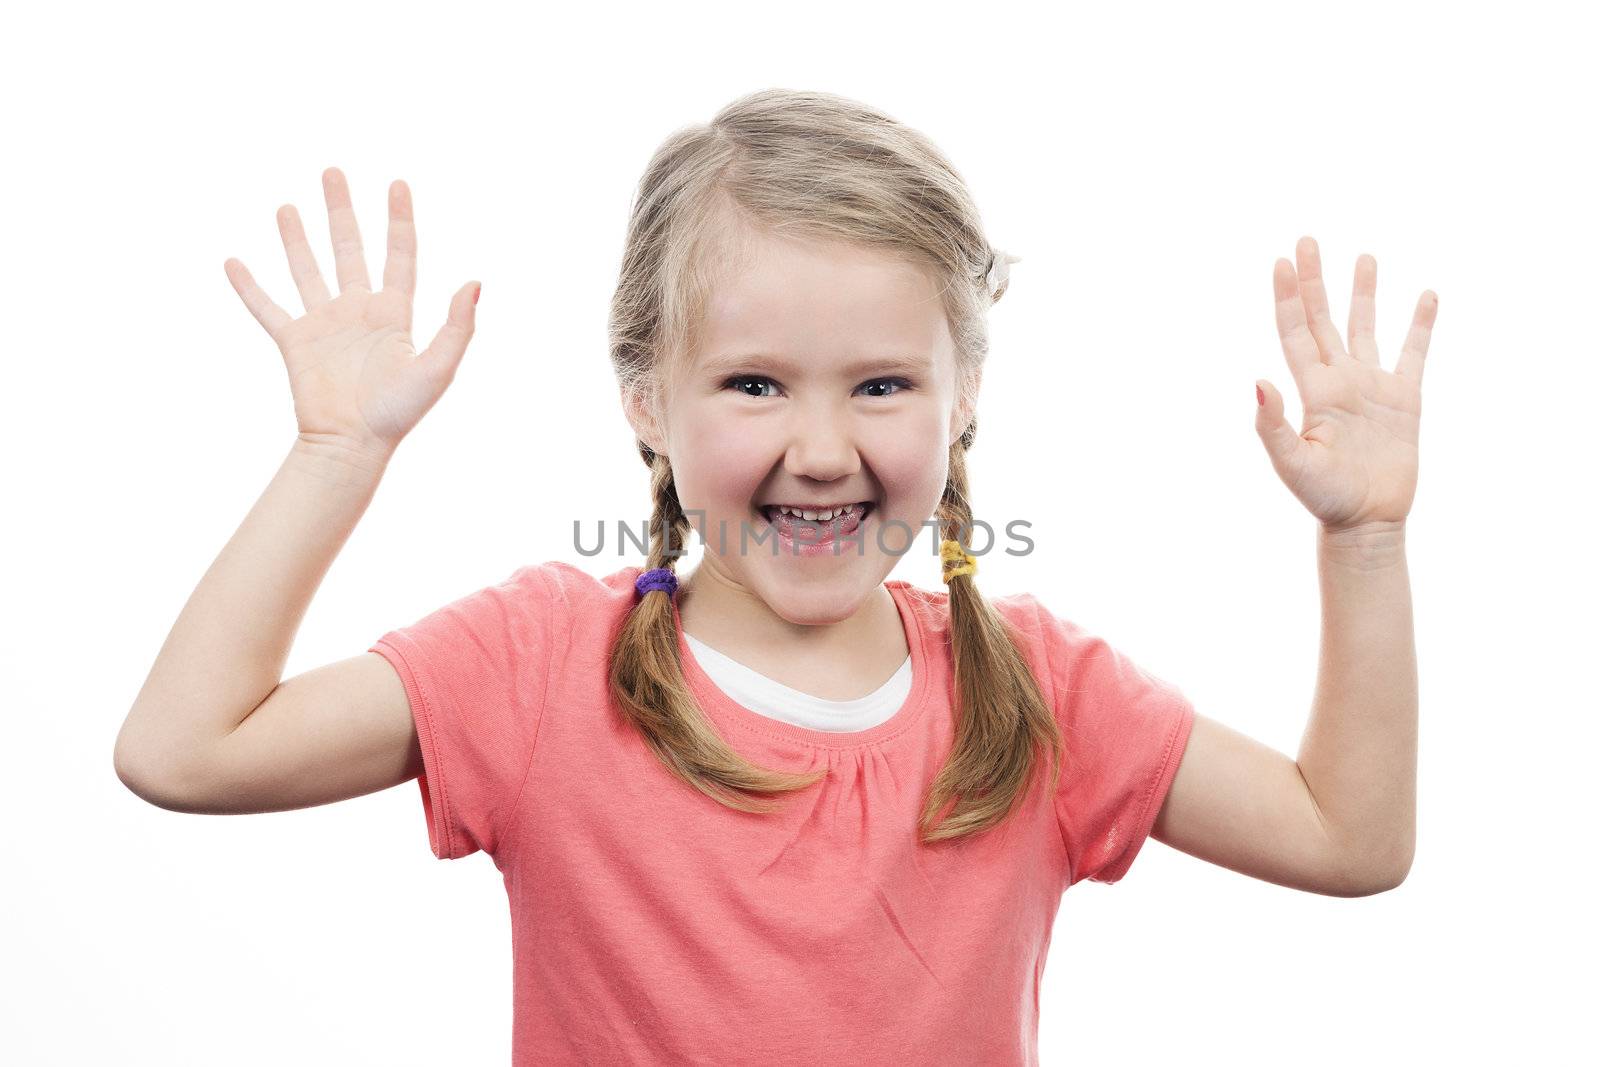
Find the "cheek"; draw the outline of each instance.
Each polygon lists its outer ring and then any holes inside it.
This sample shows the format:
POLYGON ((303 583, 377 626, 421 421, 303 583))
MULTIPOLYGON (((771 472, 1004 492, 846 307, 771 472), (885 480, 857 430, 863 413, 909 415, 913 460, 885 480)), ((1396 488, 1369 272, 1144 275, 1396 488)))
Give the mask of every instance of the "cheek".
POLYGON ((861 442, 864 461, 871 464, 874 474, 892 497, 898 498, 897 510, 920 510, 924 504, 930 513, 943 491, 948 464, 948 449, 945 437, 947 425, 940 413, 931 412, 920 417, 899 420, 875 430, 861 442))
POLYGON ((677 436, 678 448, 673 460, 681 497, 688 507, 690 496, 711 510, 742 509, 758 489, 766 473, 770 457, 757 438, 735 420, 713 420, 687 428, 677 436))

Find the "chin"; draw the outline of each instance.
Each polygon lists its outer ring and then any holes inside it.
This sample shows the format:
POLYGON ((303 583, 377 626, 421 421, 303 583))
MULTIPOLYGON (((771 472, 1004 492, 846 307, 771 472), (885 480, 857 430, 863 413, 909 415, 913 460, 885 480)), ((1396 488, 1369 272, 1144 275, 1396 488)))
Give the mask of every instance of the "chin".
POLYGON ((847 569, 825 575, 818 573, 808 575, 798 571, 777 574, 766 569, 751 586, 776 615, 795 625, 827 625, 853 617, 883 579, 868 558, 853 560, 847 569))

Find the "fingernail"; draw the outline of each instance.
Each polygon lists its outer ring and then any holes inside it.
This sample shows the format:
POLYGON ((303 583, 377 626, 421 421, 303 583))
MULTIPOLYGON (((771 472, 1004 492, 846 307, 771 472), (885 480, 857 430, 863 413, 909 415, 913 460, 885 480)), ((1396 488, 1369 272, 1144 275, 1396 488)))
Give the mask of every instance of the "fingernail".
POLYGON ((1264 394, 1260 386, 1258 385, 1255 387, 1258 406, 1264 406, 1264 394))
POLYGON ((481 283, 475 290, 473 300, 474 305, 478 304, 478 300, 481 293, 481 283))

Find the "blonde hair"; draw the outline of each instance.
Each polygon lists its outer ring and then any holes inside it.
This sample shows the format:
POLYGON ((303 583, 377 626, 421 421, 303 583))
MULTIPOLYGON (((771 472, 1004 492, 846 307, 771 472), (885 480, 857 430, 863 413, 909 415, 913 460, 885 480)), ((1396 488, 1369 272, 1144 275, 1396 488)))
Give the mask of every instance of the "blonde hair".
MULTIPOLYGON (((986 241, 976 206, 957 172, 928 138, 864 104, 822 92, 767 89, 736 99, 705 124, 679 129, 655 151, 636 192, 609 323, 609 350, 624 397, 660 419, 675 366, 695 351, 696 333, 716 273, 733 253, 730 222, 763 232, 853 243, 891 252, 932 271, 944 283, 940 296, 954 343, 959 401, 970 413, 988 346, 986 311, 1004 293, 1006 256, 986 241)), ((947 576, 956 697, 953 750, 931 785, 919 826, 924 844, 981 832, 1005 820, 1026 791, 1041 744, 1053 755, 1052 790, 1059 777, 1064 748, 1059 728, 1008 625, 978 589, 971 573, 947 576)), ((826 775, 779 772, 751 765, 728 746, 699 707, 684 678, 671 596, 646 594, 635 605, 610 650, 610 693, 672 774, 736 811, 770 813, 773 806, 743 797, 804 789, 826 775)), ((677 495, 671 463, 640 439, 636 445, 651 474, 652 509, 648 568, 670 567, 685 551, 690 527, 677 495)), ((959 540, 972 529, 965 456, 975 437, 975 417, 950 449, 947 482, 936 512, 943 539, 959 540)))

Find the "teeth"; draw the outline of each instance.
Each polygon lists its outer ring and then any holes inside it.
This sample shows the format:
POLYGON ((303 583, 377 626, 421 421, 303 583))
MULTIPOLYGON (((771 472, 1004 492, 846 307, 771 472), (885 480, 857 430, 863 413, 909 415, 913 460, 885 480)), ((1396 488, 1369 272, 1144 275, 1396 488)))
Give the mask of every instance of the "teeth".
POLYGON ((821 521, 826 522, 842 515, 857 505, 849 505, 837 508, 820 510, 810 510, 796 509, 783 505, 779 505, 775 507, 776 514, 787 514, 810 521, 821 521))

